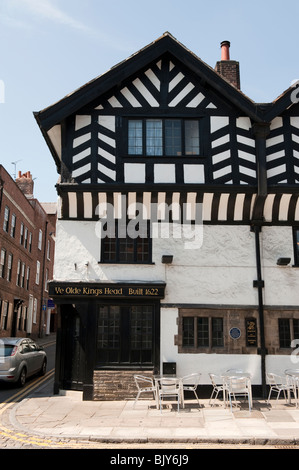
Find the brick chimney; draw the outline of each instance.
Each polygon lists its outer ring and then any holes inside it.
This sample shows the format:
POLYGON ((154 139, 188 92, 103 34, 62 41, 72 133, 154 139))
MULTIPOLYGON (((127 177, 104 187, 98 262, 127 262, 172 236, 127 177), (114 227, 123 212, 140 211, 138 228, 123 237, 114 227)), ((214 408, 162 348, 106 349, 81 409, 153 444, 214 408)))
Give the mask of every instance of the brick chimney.
POLYGON ((240 79, 239 66, 239 62, 230 60, 230 50, 229 52, 230 45, 230 41, 221 41, 221 61, 217 61, 215 68, 216 72, 217 72, 234 86, 238 89, 240 89, 240 79))
POLYGON ((27 198, 33 198, 33 189, 34 183, 30 171, 27 171, 27 172, 23 174, 19 170, 18 175, 19 176, 15 179, 16 183, 23 193, 27 198))

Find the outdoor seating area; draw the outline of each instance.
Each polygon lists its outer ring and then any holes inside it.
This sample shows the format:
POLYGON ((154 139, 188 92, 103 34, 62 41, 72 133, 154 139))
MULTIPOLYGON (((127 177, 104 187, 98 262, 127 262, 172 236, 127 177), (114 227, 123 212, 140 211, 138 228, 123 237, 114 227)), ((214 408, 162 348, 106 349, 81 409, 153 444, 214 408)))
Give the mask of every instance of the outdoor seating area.
POLYGON ((237 402, 236 397, 245 397, 248 401, 249 412, 251 412, 252 406, 252 395, 251 378, 251 374, 245 372, 240 369, 228 369, 218 377, 210 373, 210 377, 213 388, 209 403, 213 405, 219 394, 221 391, 224 407, 226 407, 229 402, 231 411, 233 411, 233 401, 236 406, 237 402))
MULTIPOLYGON (((137 394, 134 404, 134 408, 142 393, 152 394, 156 407, 161 413, 165 404, 174 403, 177 411, 185 408, 187 391, 190 399, 190 393, 194 394, 192 405, 193 407, 195 398, 199 409, 202 405, 198 393, 198 387, 200 384, 201 373, 193 373, 185 376, 181 377, 169 375, 163 375, 150 377, 139 375, 134 375, 134 379, 137 387, 137 394)), ((217 403, 225 408, 229 407, 231 412, 240 407, 241 400, 248 404, 248 410, 250 414, 254 406, 253 405, 251 374, 240 369, 229 369, 220 374, 209 373, 210 383, 212 387, 212 391, 207 404, 212 407, 217 403)), ((269 391, 267 398, 265 400, 267 405, 270 405, 270 400, 274 400, 278 403, 278 399, 282 398, 287 405, 294 404, 298 409, 299 393, 299 369, 287 369, 280 375, 270 372, 266 373, 267 384, 269 391)), ((192 403, 189 399, 187 403, 192 403)))
POLYGON ((267 373, 267 378, 270 388, 267 403, 269 403, 273 392, 277 394, 275 399, 278 400, 282 393, 286 402, 290 404, 291 402, 292 394, 295 401, 296 407, 298 407, 299 389, 299 369, 287 369, 284 371, 284 375, 280 375, 272 373, 267 373))
POLYGON ((192 392, 195 396, 199 406, 200 404, 196 389, 199 383, 201 374, 199 373, 194 373, 192 374, 181 377, 175 377, 170 375, 154 376, 154 378, 140 375, 134 375, 134 378, 138 392, 134 403, 134 407, 142 393, 153 393, 153 396, 156 403, 156 407, 162 412, 162 405, 164 401, 175 397, 177 405, 177 409, 179 412, 180 406, 184 408, 185 404, 184 399, 184 392, 192 392))

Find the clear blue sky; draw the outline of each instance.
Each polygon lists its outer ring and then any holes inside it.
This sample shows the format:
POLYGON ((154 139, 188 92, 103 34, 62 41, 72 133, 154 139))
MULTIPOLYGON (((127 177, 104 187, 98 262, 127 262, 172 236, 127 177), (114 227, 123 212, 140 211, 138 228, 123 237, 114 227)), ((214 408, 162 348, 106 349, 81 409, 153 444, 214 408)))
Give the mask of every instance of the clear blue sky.
POLYGON ((240 61, 241 90, 255 102, 267 102, 275 100, 295 80, 299 78, 298 35, 299 1, 295 0, 254 0, 248 1, 236 0, 149 0, 0 0, 0 84, 4 85, 4 100, 0 98, 0 162, 13 177, 15 171, 31 171, 35 180, 35 195, 41 202, 56 201, 57 197, 55 187, 58 177, 53 159, 43 139, 33 115, 33 111, 38 111, 54 103, 161 36, 166 30, 213 68, 220 57, 220 42, 228 39, 231 43, 231 59, 240 61))

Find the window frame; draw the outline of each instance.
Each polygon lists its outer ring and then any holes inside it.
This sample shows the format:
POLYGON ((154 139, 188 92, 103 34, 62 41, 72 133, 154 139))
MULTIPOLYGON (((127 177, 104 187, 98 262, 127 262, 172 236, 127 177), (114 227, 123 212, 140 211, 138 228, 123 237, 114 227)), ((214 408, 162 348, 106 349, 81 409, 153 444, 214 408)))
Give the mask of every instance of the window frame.
POLYGON ((279 349, 290 349, 294 347, 291 344, 293 340, 298 340, 295 335, 296 331, 298 331, 299 333, 299 319, 295 318, 287 317, 279 317, 278 320, 278 335, 279 349), (283 334, 286 330, 287 334, 283 334))
POLYGON ((4 209, 3 229, 6 233, 9 233, 9 226, 10 210, 9 206, 6 205, 4 209))
POLYGON ((17 219, 15 214, 13 213, 11 218, 11 222, 10 235, 12 238, 15 238, 16 230, 16 221, 17 219))
POLYGON ((191 315, 182 315, 182 347, 181 345, 182 352, 188 352, 188 350, 200 351, 209 349, 210 350, 217 350, 225 348, 224 331, 224 316, 219 316, 195 315, 189 314, 191 315), (184 343, 184 325, 186 318, 189 324, 188 333, 188 338, 189 344, 184 343), (219 339, 219 335, 215 334, 220 332, 218 330, 217 332, 216 323, 217 320, 221 320, 221 336, 219 339), (200 329, 200 322, 202 322, 204 328, 200 329), (190 338, 193 338, 193 344, 190 344, 190 338), (191 324, 193 319, 193 325, 191 324), (200 336, 200 330, 202 333, 200 336))
POLYGON ((101 237, 101 259, 100 263, 115 264, 152 264, 152 239, 150 236, 150 223, 151 222, 147 221, 147 237, 142 237, 138 236, 134 238, 129 237, 126 229, 126 237, 120 237, 119 235, 122 231, 119 227, 119 221, 117 218, 115 221, 115 237, 109 236, 109 234, 104 237, 101 237), (122 259, 121 253, 131 253, 128 251, 121 252, 121 248, 123 244, 122 240, 133 245, 133 259, 122 259), (138 260, 138 248, 142 248, 141 254, 144 259, 138 260), (147 252, 143 251, 144 247, 144 240, 148 241, 147 242, 147 252), (106 244, 111 247, 109 251, 106 250, 106 244), (147 253, 147 259, 144 258, 144 253, 147 253), (113 244, 115 248, 115 251, 112 251, 113 244), (114 258, 110 255, 115 253, 114 258))
MULTIPOLYGON (((127 157, 135 159, 139 158, 143 158, 147 159, 154 158, 162 159, 173 158, 177 159, 181 158, 185 160, 189 158, 201 158, 206 156, 204 141, 203 122, 203 117, 198 118, 194 116, 186 117, 161 117, 157 116, 147 117, 142 116, 140 117, 127 117, 125 126, 126 134, 126 139, 124 152, 127 157), (161 138, 162 154, 148 154, 147 149, 147 133, 148 135, 147 124, 149 121, 162 121, 162 134, 161 138), (180 129, 181 139, 180 138, 181 150, 180 155, 173 153, 166 153, 166 121, 178 122, 181 123, 180 129), (129 148, 129 123, 134 121, 141 122, 142 135, 140 138, 142 142, 142 149, 140 153, 130 153, 129 148), (198 145, 199 149, 198 153, 194 153, 188 154, 186 151, 186 123, 194 121, 198 123, 198 145)), ((138 145, 139 149, 141 145, 138 145)))
POLYGON ((11 282, 12 277, 13 261, 13 255, 12 253, 8 253, 7 262, 6 279, 9 282, 11 282))
POLYGON ((6 266, 7 256, 7 252, 6 248, 2 247, 1 249, 0 256, 0 278, 3 278, 3 280, 6 276, 6 266))
POLYGON ((154 303, 141 302, 133 303, 113 303, 98 304, 97 321, 96 369, 115 367, 147 367, 151 368, 155 365, 156 359, 156 349, 157 333, 156 329, 157 319, 157 311, 154 303))

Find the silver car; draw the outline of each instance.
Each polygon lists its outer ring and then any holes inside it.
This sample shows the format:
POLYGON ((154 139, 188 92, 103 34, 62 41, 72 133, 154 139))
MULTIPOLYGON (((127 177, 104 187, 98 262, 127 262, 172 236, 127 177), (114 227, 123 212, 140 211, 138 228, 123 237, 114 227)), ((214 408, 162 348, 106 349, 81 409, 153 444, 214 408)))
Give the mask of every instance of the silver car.
POLYGON ((18 383, 19 386, 23 386, 26 382, 26 378, 39 373, 43 376, 46 372, 47 360, 47 356, 42 347, 29 338, 18 338, 9 337, 5 338, 0 338, 0 382, 3 381, 7 383, 18 383))

